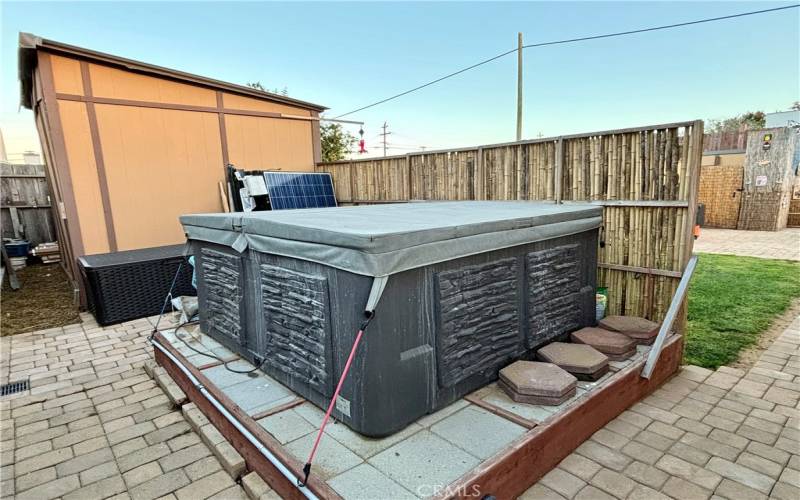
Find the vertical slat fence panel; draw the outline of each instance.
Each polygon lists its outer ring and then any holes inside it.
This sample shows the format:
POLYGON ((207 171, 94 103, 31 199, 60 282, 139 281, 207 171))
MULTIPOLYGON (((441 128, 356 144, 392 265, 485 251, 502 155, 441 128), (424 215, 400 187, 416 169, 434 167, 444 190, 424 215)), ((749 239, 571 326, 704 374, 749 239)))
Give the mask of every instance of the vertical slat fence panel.
POLYGON ((527 200, 565 202, 589 202, 604 205, 604 224, 599 252, 598 284, 609 289, 609 314, 629 314, 660 320, 666 312, 682 272, 691 254, 703 133, 702 120, 458 149, 417 153, 400 156, 317 164, 317 171, 332 173, 339 202, 344 204, 383 201, 437 200, 527 200))

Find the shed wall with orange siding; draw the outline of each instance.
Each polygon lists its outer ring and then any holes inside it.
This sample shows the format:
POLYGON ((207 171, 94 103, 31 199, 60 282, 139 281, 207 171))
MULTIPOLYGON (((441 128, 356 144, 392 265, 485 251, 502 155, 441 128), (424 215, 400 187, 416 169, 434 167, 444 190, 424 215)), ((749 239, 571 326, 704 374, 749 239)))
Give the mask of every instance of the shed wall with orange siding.
POLYGON ((223 211, 219 183, 225 181, 225 163, 249 170, 313 171, 319 152, 319 109, 313 109, 242 95, 221 88, 149 74, 81 56, 38 50, 33 102, 45 154, 49 161, 48 171, 60 211, 59 237, 70 243, 66 269, 76 278, 75 259, 82 255, 181 243, 185 239, 178 218, 181 214, 223 211))

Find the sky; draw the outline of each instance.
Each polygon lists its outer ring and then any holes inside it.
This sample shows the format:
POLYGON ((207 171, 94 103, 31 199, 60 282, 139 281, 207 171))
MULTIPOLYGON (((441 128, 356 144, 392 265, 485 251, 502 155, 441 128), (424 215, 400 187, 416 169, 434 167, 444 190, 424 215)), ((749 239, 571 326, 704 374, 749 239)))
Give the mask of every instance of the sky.
MULTIPOLYGON (((266 88, 286 88, 292 97, 328 106, 327 117, 334 117, 517 47, 517 32, 523 32, 525 44, 668 24, 792 4, 785 2, 660 2, 372 3, 94 2, 20 3, 5 1, 0 2, 0 124, 10 156, 39 148, 31 111, 19 108, 17 72, 17 41, 20 30, 42 37, 239 84, 259 80, 266 88)), ((770 112, 787 109, 800 98, 800 8, 670 30, 571 44, 524 50, 524 91, 523 138, 529 138, 689 120, 723 118, 755 110, 770 112)), ((403 154, 412 150, 470 146, 515 140, 517 56, 512 54, 422 90, 347 117, 362 122, 369 155, 382 154, 379 127, 388 122, 390 154, 403 154)), ((357 134, 359 125, 347 125, 347 129, 357 134)))

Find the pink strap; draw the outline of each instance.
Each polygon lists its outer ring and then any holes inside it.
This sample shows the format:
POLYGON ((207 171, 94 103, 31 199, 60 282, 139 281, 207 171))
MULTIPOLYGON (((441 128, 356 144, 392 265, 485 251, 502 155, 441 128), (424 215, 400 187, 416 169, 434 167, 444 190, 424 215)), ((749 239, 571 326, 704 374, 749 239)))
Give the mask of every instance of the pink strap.
POLYGON ((312 462, 327 423, 351 365, 355 355, 358 346, 364 332, 363 328, 358 331, 350 353, 328 408, 321 425, 307 461, 307 466, 309 466, 312 462))

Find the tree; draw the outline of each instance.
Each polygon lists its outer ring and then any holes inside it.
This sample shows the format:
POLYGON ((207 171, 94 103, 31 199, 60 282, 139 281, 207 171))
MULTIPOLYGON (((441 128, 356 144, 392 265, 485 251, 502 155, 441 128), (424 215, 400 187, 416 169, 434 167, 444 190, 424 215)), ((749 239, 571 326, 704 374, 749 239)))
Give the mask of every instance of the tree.
POLYGON ((336 123, 321 124, 321 138, 322 160, 326 162, 335 161, 345 159, 346 155, 351 152, 351 148, 355 145, 357 141, 356 137, 342 128, 340 124, 336 123))
POLYGON ((259 80, 254 82, 250 82, 246 83, 246 86, 259 90, 263 92, 268 92, 285 96, 288 96, 288 89, 285 85, 281 91, 277 87, 271 90, 267 90, 261 83, 259 80))
POLYGON ((754 112, 747 112, 741 115, 721 120, 715 120, 713 119, 708 121, 707 133, 715 133, 739 131, 743 128, 748 129, 757 129, 764 128, 766 123, 766 116, 764 112, 760 111, 754 112))

